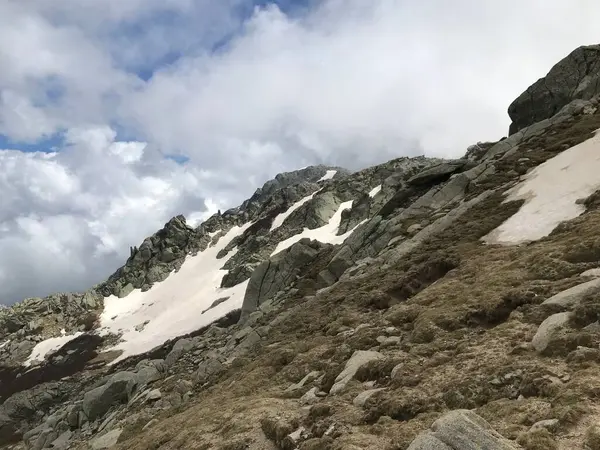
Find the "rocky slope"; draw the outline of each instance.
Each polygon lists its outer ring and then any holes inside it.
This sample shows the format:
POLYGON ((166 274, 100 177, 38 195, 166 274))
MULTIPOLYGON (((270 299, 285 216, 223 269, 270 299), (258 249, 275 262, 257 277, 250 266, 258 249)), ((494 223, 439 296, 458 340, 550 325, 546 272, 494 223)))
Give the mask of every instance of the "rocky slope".
POLYGON ((53 295, 44 299, 30 299, 0 311, 0 440, 1 448, 241 449, 404 449, 417 450, 600 449, 600 410, 595 401, 600 380, 600 244, 596 233, 600 224, 599 179, 593 170, 579 173, 574 160, 584 154, 591 169, 596 164, 594 131, 600 127, 595 81, 600 59, 595 47, 579 48, 513 102, 508 112, 513 120, 510 136, 498 142, 479 143, 468 148, 463 159, 449 161, 425 158, 402 158, 354 173, 318 165, 275 177, 239 207, 215 215, 194 229, 179 215, 134 249, 126 263, 107 280, 84 293, 53 295), (547 226, 551 220, 550 233, 530 241, 519 239, 527 227, 547 226), (525 206, 544 198, 533 215, 525 206), (499 229, 506 239, 498 245, 499 229))

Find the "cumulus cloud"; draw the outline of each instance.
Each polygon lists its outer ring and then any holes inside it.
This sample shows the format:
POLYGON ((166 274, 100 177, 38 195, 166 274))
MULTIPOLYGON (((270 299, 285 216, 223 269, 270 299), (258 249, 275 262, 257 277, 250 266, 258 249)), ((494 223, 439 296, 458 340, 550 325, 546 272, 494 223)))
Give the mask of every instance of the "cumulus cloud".
POLYGON ((153 232, 172 217, 180 213, 202 217, 207 210, 202 195, 204 188, 201 173, 166 160, 149 172, 145 167, 153 155, 146 155, 146 143, 115 141, 115 132, 107 127, 73 129, 67 133, 65 149, 55 153, 27 153, 5 150, 0 152, 0 280, 3 301, 12 301, 26 296, 43 295, 53 291, 64 291, 81 289, 99 282, 120 266, 128 255, 129 247, 153 232))
POLYGON ((454 2, 433 1, 420 4, 388 0, 370 2, 333 0, 324 2, 305 17, 289 18, 275 6, 259 9, 223 51, 182 58, 176 65, 163 69, 130 99, 126 114, 147 138, 179 149, 216 168, 228 163, 255 161, 252 171, 273 168, 263 165, 262 156, 268 154, 275 165, 283 161, 290 166, 317 159, 357 168, 403 154, 461 156, 468 145, 479 140, 501 138, 509 124, 506 109, 510 101, 576 46, 593 41, 600 7, 588 1, 575 8, 562 2, 476 2, 465 0, 454 2), (205 148, 215 148, 222 151, 208 156, 205 148), (164 120, 165 113, 174 120, 164 120))
POLYGON ((286 13, 298 0, 279 0, 279 6, 263 1, 254 10, 252 0, 104 0, 90 3, 71 0, 8 0, 0 3, 0 139, 39 145, 39 153, 26 153, 9 148, 0 152, 0 302, 11 302, 25 296, 89 287, 121 265, 131 245, 135 245, 174 215, 184 213, 195 223, 211 212, 236 205, 278 172, 320 162, 356 169, 402 155, 461 156, 470 143, 501 138, 508 130, 507 106, 517 95, 575 47, 595 42, 600 6, 594 0, 579 0, 576 5, 556 0, 509 1, 437 0, 419 3, 396 0, 328 0, 299 2, 310 6, 292 14, 286 13), (63 143, 56 149, 43 148, 44 138, 63 136, 63 143), (185 165, 174 163, 168 155, 190 158, 185 165))

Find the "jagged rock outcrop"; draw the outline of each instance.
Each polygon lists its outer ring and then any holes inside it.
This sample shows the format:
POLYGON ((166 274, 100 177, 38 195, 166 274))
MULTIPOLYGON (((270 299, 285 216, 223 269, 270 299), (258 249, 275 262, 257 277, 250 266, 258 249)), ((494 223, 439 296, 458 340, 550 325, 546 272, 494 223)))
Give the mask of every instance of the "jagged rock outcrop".
POLYGON ((575 99, 589 100, 600 94, 600 45, 591 45, 579 47, 551 68, 548 74, 537 81, 511 103, 508 109, 508 113, 512 121, 509 132, 511 134, 535 123, 551 117, 566 105, 575 99))
POLYGON ((335 172, 332 178, 337 180, 350 174, 350 172, 344 168, 321 165, 317 165, 294 171, 281 173, 275 176, 275 178, 266 182, 263 187, 256 190, 252 197, 243 203, 238 210, 251 210, 268 200, 270 200, 274 193, 285 188, 303 183, 317 183, 330 171, 335 172))
POLYGON ((474 183, 491 172, 487 164, 483 163, 455 176, 452 180, 443 183, 449 174, 468 166, 464 164, 451 164, 445 165, 437 165, 427 169, 411 177, 403 183, 398 184, 394 194, 371 219, 356 229, 335 253, 326 269, 321 271, 319 278, 322 285, 330 285, 339 279, 348 268, 367 258, 377 255, 389 245, 397 246, 405 240, 403 248, 410 249, 431 234, 438 232, 449 225, 460 210, 456 209, 453 214, 445 214, 463 199, 470 184, 474 183), (414 226, 409 232, 410 227, 417 224, 421 231, 415 236, 410 235, 416 228, 414 226), (430 220, 436 212, 440 214, 436 221, 430 220))
POLYGON ((110 276, 108 280, 97 287, 98 291, 104 296, 116 295, 123 298, 134 289, 148 290, 154 283, 162 281, 167 278, 172 271, 180 268, 188 254, 203 250, 211 241, 207 234, 201 233, 188 226, 184 216, 176 216, 166 223, 164 227, 152 236, 146 238, 140 246, 131 248, 131 254, 125 265, 110 276))
POLYGON ((42 298, 30 298, 14 305, 10 308, 0 308, 0 340, 4 339, 13 341, 34 334, 41 335, 54 333, 63 328, 69 331, 85 331, 89 326, 85 320, 88 313, 97 311, 103 304, 103 298, 95 289, 82 293, 58 293, 42 298))

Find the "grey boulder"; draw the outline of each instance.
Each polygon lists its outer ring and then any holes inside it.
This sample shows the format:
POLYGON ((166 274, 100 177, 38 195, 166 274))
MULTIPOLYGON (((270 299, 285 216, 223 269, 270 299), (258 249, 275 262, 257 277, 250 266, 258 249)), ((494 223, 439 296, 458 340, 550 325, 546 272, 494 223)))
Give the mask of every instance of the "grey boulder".
POLYGON ((411 444, 407 450, 514 450, 521 449, 521 447, 506 439, 498 433, 482 418, 470 410, 456 410, 448 413, 437 420, 432 424, 431 429, 420 434, 411 444))
POLYGON ((132 372, 119 372, 112 376, 104 385, 91 390, 84 395, 82 407, 84 413, 90 421, 103 416, 113 406, 124 402, 128 400, 128 393, 131 388, 131 384, 137 382, 136 374, 132 372))
POLYGON ((372 361, 373 361, 385 358, 381 353, 374 351, 366 351, 360 350, 355 352, 347 362, 343 371, 336 377, 335 382, 330 391, 330 394, 336 394, 344 390, 349 381, 352 380, 358 370, 365 365, 372 361))
POLYGON ((194 381, 198 384, 202 385, 209 381, 210 378, 220 373, 225 370, 224 366, 218 359, 214 358, 210 358, 200 363, 194 375, 194 381))

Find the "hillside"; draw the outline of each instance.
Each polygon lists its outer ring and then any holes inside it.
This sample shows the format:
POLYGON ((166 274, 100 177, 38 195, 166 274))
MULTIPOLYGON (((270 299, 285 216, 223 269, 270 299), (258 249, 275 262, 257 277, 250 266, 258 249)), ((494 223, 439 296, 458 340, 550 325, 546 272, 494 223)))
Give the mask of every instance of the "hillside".
POLYGON ((578 48, 509 105, 510 135, 497 142, 481 142, 468 148, 463 159, 401 158, 354 173, 338 167, 315 166, 277 175, 236 208, 214 215, 194 229, 179 215, 131 250, 129 260, 104 282, 81 293, 63 293, 22 301, 0 313, 0 449, 256 449, 347 450, 358 449, 417 450, 600 449, 600 409, 595 401, 600 380, 600 200, 600 139, 595 133, 600 127, 600 53, 593 46, 578 48))

